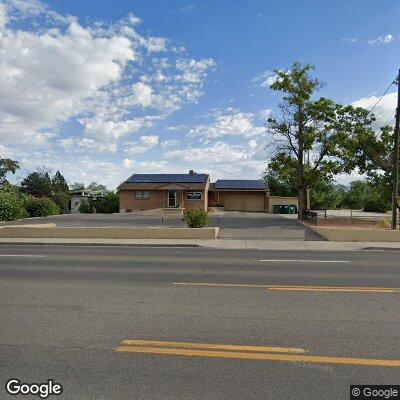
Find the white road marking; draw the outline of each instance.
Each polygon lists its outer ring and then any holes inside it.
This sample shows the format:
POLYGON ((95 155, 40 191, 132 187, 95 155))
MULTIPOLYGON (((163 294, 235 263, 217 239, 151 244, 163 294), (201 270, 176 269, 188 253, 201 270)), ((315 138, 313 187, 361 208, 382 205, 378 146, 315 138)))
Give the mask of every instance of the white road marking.
POLYGON ((292 262, 311 263, 348 263, 351 261, 345 260, 315 260, 287 259, 261 259, 260 262, 292 262))
POLYGON ((46 256, 44 255, 34 255, 26 254, 22 255, 14 254, 0 254, 0 257, 21 257, 38 258, 43 258, 46 256))

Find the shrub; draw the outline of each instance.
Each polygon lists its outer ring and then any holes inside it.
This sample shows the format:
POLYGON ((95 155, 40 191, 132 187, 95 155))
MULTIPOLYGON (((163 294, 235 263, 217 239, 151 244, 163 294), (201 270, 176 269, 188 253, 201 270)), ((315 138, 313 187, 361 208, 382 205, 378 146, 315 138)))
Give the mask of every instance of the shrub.
POLYGON ((119 211, 119 196, 118 194, 113 192, 109 192, 106 196, 94 204, 95 210, 96 208, 96 212, 101 213, 118 213, 119 211))
POLYGON ((93 213, 93 207, 92 203, 85 199, 82 199, 79 207, 79 211, 80 213, 89 214, 93 213))
POLYGON ((0 191, 0 220, 4 221, 8 221, 27 217, 28 215, 26 211, 24 206, 24 202, 21 196, 15 191, 11 189, 6 189, 2 188, 0 191))
POLYGON ((204 210, 200 209, 198 210, 188 210, 186 214, 186 221, 189 227, 192 228, 200 228, 205 226, 208 225, 209 221, 208 212, 204 210))
POLYGON ((371 212, 377 212, 384 213, 391 209, 391 204, 380 196, 376 195, 371 195, 366 201, 364 207, 364 211, 371 212))
POLYGON ((39 197, 27 196, 25 202, 26 210, 30 217, 40 217, 60 214, 61 212, 60 208, 50 199, 45 197, 39 197))
POLYGON ((385 218, 380 220, 379 219, 378 226, 381 226, 379 227, 383 228, 387 229, 391 227, 391 223, 389 219, 385 218))
POLYGON ((53 200, 55 204, 59 207, 62 213, 68 213, 68 212, 70 197, 68 193, 62 191, 58 191, 53 194, 53 200))

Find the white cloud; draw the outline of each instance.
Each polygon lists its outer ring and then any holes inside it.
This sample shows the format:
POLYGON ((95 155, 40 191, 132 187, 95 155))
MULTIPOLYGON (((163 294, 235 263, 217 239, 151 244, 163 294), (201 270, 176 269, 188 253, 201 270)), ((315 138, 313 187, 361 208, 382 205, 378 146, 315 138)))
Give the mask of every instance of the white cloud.
POLYGON ((128 158, 123 160, 122 164, 125 169, 125 180, 132 172, 139 173, 159 173, 161 169, 165 173, 177 173, 187 171, 187 170, 180 169, 174 164, 169 164, 166 160, 154 161, 140 161, 129 159, 128 158))
POLYGON ((249 147, 253 149, 257 147, 258 145, 257 141, 253 139, 248 142, 249 147))
MULTIPOLYGON (((82 122, 84 138, 108 142, 137 132, 152 125, 155 121, 180 108, 185 104, 195 102, 202 93, 199 89, 214 63, 211 59, 189 60, 184 70, 197 71, 197 78, 190 83, 182 78, 182 61, 176 62, 177 55, 170 51, 165 57, 157 59, 146 54, 168 51, 167 38, 146 37, 139 34, 131 27, 140 23, 140 19, 133 14, 110 25, 104 22, 87 24, 84 28, 74 16, 64 17, 50 10, 46 5, 34 0, 8 0, 0 3, 0 130, 3 142, 17 146, 21 143, 40 141, 45 137, 59 144, 56 135, 64 123, 74 118, 82 122), (16 29, 8 21, 17 21, 23 19, 23 28, 16 29), (153 76, 154 82, 140 81, 139 76, 153 76), (157 113, 151 116, 143 112, 152 107, 157 113)), ((90 141, 81 141, 80 146, 89 146, 90 141)), ((102 150, 102 146, 96 145, 91 148, 102 150)))
POLYGON ((394 41, 394 36, 391 34, 386 34, 388 35, 383 35, 376 38, 368 41, 368 42, 370 45, 378 43, 379 44, 388 44, 394 41))
POLYGON ((93 139, 87 138, 69 138, 65 139, 61 139, 59 143, 62 148, 68 151, 74 152, 81 151, 94 151, 100 153, 109 152, 114 153, 117 151, 118 147, 116 143, 106 143, 98 142, 93 139))
POLYGON ((181 131, 188 128, 188 127, 189 126, 181 124, 183 125, 170 126, 166 127, 167 132, 168 131, 173 131, 171 132, 177 131, 181 131))
POLYGON ((167 50, 167 42, 166 38, 158 37, 149 37, 146 41, 145 45, 149 53, 162 52, 168 51, 167 50))
POLYGON ((355 37, 349 37, 341 39, 344 41, 342 42, 349 43, 355 43, 359 40, 355 37))
POLYGON ((261 75, 257 76, 252 79, 253 82, 257 82, 258 85, 262 87, 268 88, 275 82, 278 77, 278 75, 274 72, 270 71, 266 70, 268 71, 264 71, 261 75))
POLYGON ((23 137, 28 138, 37 134, 39 130, 53 128, 59 123, 78 113, 83 101, 93 96, 104 87, 119 80, 126 62, 135 60, 135 54, 129 41, 124 37, 101 38, 96 37, 73 20, 65 32, 55 31, 40 34, 29 31, 18 31, 6 30, 0 38, 0 128, 5 138, 23 137))
POLYGON ((4 3, 0 3, 0 31, 4 28, 6 24, 8 19, 7 16, 7 12, 6 7, 4 3))
POLYGON ((208 147, 200 147, 196 148, 190 147, 186 149, 170 151, 165 153, 164 156, 167 159, 177 159, 192 163, 200 162, 204 165, 211 162, 216 163, 236 162, 249 159, 250 155, 240 146, 233 146, 223 142, 219 141, 211 145, 206 146, 208 147))
POLYGON ((131 94, 127 96, 120 99, 119 104, 126 106, 137 106, 145 108, 153 105, 155 98, 153 94, 153 90, 151 86, 145 83, 141 82, 137 82, 131 86, 131 94))
POLYGON ((178 146, 180 142, 179 140, 175 139, 171 139, 167 140, 164 140, 161 144, 162 148, 167 149, 173 148, 178 146))
POLYGON ((207 125, 200 125, 194 128, 190 129, 189 134, 190 137, 195 137, 216 138, 224 136, 241 136, 248 137, 261 134, 265 132, 265 128, 262 126, 255 126, 254 121, 255 115, 251 113, 235 112, 229 114, 217 116, 214 123, 207 125))
POLYGON ((208 71, 216 66, 216 64, 214 60, 210 58, 198 60, 192 59, 177 59, 176 66, 178 70, 182 71, 181 79, 185 82, 194 84, 198 84, 202 82, 206 75, 208 71))
POLYGON ((84 127, 84 133, 86 137, 103 141, 115 140, 130 134, 138 132, 143 127, 152 127, 152 121, 151 117, 137 118, 129 120, 117 121, 104 119, 100 116, 97 117, 79 120, 84 127))
POLYGON ((270 118, 273 112, 272 109, 264 109, 260 111, 258 112, 260 113, 258 113, 261 119, 265 121, 269 118, 270 118))
POLYGON ((137 154, 144 153, 156 147, 159 142, 159 137, 156 135, 150 135, 146 136, 140 136, 139 141, 133 142, 127 142, 124 144, 125 148, 125 152, 129 153, 130 154, 137 154))
MULTIPOLYGON (((378 129, 383 126, 393 114, 396 107, 397 99, 397 93, 393 92, 394 93, 389 93, 382 97, 381 101, 377 105, 374 109, 373 112, 376 118, 376 122, 374 123, 374 127, 378 129)), ((353 102, 352 105, 356 107, 361 107, 370 110, 378 101, 380 97, 374 96, 369 96, 371 97, 362 98, 353 102)))
POLYGON ((186 14, 190 14, 194 13, 198 9, 196 5, 190 4, 186 5, 185 5, 180 8, 179 11, 186 14))
POLYGON ((141 23, 142 22, 140 18, 133 14, 129 14, 128 19, 129 19, 129 23, 132 25, 136 25, 141 23))
POLYGON ((199 171, 205 172, 211 175, 212 180, 223 178, 240 178, 255 179, 260 177, 265 168, 265 157, 261 158, 256 157, 257 148, 248 146, 231 145, 221 141, 216 142, 205 147, 191 147, 180 150, 169 151, 164 154, 165 159, 170 163, 181 170, 186 171, 193 168, 199 171))

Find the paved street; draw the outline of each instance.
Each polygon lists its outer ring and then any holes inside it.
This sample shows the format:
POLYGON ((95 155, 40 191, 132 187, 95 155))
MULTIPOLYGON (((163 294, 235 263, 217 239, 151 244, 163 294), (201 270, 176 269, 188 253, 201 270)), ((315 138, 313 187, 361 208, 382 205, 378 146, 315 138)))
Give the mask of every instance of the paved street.
POLYGON ((398 252, 293 252, 242 250, 215 250, 208 248, 164 248, 49 246, 21 246, 1 245, 0 250, 0 351, 1 399, 16 398, 5 395, 3 383, 12 376, 26 382, 42 382, 51 377, 64 386, 64 399, 349 399, 349 384, 398 384, 400 359, 400 302, 400 261, 398 252), (385 365, 386 360, 394 360, 390 366, 385 365))
MULTIPOLYGON (((219 237, 225 239, 251 239, 288 240, 294 240, 319 241, 324 239, 292 218, 288 218, 275 214, 252 212, 240 212, 230 211, 228 212, 210 213, 210 226, 216 226, 220 227, 220 232, 219 237)), ((141 227, 162 226, 160 210, 149 210, 149 211, 130 213, 132 214, 68 214, 0 223, 0 225, 17 225, 53 223, 61 227, 141 227)), ((180 216, 166 215, 164 221, 164 226, 175 227, 187 227, 186 223, 180 216)))

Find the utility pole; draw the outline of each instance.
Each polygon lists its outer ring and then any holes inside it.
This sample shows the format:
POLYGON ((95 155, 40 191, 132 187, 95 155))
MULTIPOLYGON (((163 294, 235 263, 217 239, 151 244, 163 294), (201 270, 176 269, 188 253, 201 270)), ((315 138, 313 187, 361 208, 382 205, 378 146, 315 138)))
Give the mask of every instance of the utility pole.
POLYGON ((392 173, 393 177, 393 182, 392 205, 392 229, 397 231, 397 216, 398 214, 397 209, 398 205, 397 200, 399 193, 399 139, 400 117, 400 68, 397 78, 397 102, 396 117, 394 134, 393 157, 393 169, 392 173))

